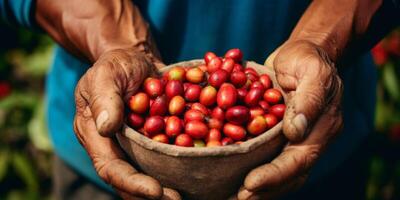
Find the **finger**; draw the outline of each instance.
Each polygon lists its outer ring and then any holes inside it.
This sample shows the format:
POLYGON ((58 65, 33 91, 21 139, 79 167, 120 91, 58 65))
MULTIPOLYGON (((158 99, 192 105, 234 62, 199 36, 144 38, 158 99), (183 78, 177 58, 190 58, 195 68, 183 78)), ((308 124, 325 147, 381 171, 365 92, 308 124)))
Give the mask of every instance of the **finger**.
POLYGON ((99 135, 96 129, 95 123, 92 118, 92 114, 90 109, 87 106, 83 113, 79 112, 75 115, 74 127, 78 138, 87 151, 99 176, 107 183, 117 189, 127 193, 133 196, 142 197, 150 199, 159 199, 162 195, 162 189, 158 181, 148 176, 138 173, 129 163, 124 160, 124 155, 122 151, 114 142, 111 138, 103 137, 99 135))
POLYGON ((115 53, 111 53, 97 62, 84 76, 82 86, 80 90, 81 94, 88 103, 93 114, 98 132, 103 136, 113 136, 121 126, 123 121, 124 105, 124 99, 127 100, 138 88, 141 84, 144 78, 146 78, 152 69, 152 64, 148 62, 145 58, 141 58, 137 56, 135 58, 131 58, 133 55, 118 51, 115 53))
POLYGON ((290 144, 286 146, 282 153, 270 163, 261 166, 251 171, 244 180, 244 185, 247 190, 253 191, 259 191, 268 188, 275 188, 285 186, 283 185, 290 182, 290 181, 307 173, 311 167, 315 162, 326 145, 337 132, 339 131, 343 124, 341 114, 337 106, 332 106, 317 122, 310 134, 305 141, 297 144, 290 144))
POLYGON ((290 182, 281 187, 275 188, 271 188, 261 191, 253 192, 248 190, 244 188, 241 189, 238 194, 238 200, 262 200, 277 199, 286 195, 291 192, 293 192, 297 190, 305 183, 307 176, 301 176, 290 182))
POLYGON ((161 200, 180 200, 182 199, 179 193, 176 191, 172 189, 168 188, 163 188, 163 198, 162 196, 161 200))
POLYGON ((287 107, 283 122, 283 132, 288 139, 293 142, 298 142, 304 139, 307 131, 324 110, 326 105, 330 102, 331 97, 338 95, 338 91, 341 84, 340 78, 338 76, 335 68, 324 54, 324 52, 315 47, 305 46, 299 54, 298 49, 293 49, 285 50, 285 54, 295 56, 290 59, 285 59, 280 56, 275 60, 274 65, 278 82, 285 91, 291 91, 287 103, 287 107))

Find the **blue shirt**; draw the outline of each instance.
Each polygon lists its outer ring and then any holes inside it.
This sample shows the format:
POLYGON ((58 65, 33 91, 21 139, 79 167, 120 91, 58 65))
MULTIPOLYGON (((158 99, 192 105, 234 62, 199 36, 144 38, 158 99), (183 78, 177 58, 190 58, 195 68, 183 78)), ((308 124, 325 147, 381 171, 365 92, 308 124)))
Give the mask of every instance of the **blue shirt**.
MULTIPOLYGON (((221 55, 230 48, 240 48, 244 53, 245 59, 252 60, 262 63, 269 54, 286 40, 298 20, 308 5, 307 1, 273 0, 204 0, 200 1, 196 0, 181 1, 173 0, 135 0, 143 15, 150 24, 152 32, 164 60, 167 64, 202 57, 205 52, 211 50, 221 55)), ((90 65, 79 60, 58 46, 55 51, 53 63, 48 75, 46 84, 48 125, 56 154, 81 174, 105 188, 110 189, 97 175, 87 154, 79 143, 73 132, 73 121, 75 109, 74 100, 74 89, 78 81, 90 65)), ((359 145, 362 141, 373 129, 373 122, 375 98, 370 92, 375 90, 376 78, 376 73, 369 53, 355 59, 352 66, 341 66, 339 73, 344 82, 345 88, 343 101, 344 119, 345 126, 342 134, 330 146, 311 172, 310 181, 316 180, 327 174, 345 160, 359 145)), ((32 0, 0 0, 0 7, 1 15, 7 20, 16 22, 25 26, 31 26, 33 22, 31 6, 32 0)))

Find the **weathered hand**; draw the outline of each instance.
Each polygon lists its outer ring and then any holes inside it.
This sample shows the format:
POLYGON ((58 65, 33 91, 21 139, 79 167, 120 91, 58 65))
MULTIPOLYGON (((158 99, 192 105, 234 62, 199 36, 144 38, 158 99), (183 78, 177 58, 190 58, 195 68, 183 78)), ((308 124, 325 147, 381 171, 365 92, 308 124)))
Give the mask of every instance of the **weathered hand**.
POLYGON ((166 188, 163 189, 158 181, 135 170, 130 163, 125 160, 124 154, 112 137, 120 129, 123 122, 124 103, 139 87, 144 79, 154 71, 156 63, 143 53, 135 51, 132 49, 125 49, 121 50, 114 50, 104 53, 90 69, 83 75, 78 84, 75 91, 76 111, 74 126, 75 132, 79 140, 87 151, 99 176, 114 188, 123 199, 138 199, 142 198, 151 199, 180 199, 179 195, 176 191, 166 188))
POLYGON ((283 121, 283 133, 288 138, 289 142, 278 157, 277 157, 270 163, 261 166, 251 171, 245 179, 244 185, 239 192, 238 197, 239 200, 251 199, 274 199, 297 189, 303 185, 307 177, 309 171, 333 137, 339 133, 342 127, 343 123, 340 107, 343 87, 335 67, 328 57, 324 50, 312 43, 305 41, 295 41, 286 43, 279 48, 267 59, 266 64, 269 67, 274 67, 278 83, 287 94, 288 97, 286 101, 287 107, 283 121))

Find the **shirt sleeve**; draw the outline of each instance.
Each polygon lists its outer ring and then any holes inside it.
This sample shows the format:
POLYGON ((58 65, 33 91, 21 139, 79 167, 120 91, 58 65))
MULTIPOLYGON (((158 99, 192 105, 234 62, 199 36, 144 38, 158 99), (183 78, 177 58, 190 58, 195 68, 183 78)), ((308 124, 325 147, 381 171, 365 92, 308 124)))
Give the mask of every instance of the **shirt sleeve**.
POLYGON ((35 0, 0 0, 0 15, 1 19, 11 24, 16 24, 24 27, 33 28, 33 27, 35 23, 34 14, 35 0))

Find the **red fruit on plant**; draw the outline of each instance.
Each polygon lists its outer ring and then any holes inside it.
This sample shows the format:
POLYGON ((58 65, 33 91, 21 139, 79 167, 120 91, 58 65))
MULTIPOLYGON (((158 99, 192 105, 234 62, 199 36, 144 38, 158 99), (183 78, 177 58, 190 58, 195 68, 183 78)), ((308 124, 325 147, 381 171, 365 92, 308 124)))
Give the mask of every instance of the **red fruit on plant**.
POLYGON ((219 107, 223 109, 227 109, 235 105, 237 100, 237 93, 236 89, 233 85, 228 83, 224 83, 220 88, 217 94, 217 103, 219 107))
POLYGON ((259 105, 266 113, 269 112, 270 105, 266 102, 266 101, 263 100, 259 101, 259 105))
POLYGON ((203 88, 200 94, 199 101, 202 104, 206 106, 210 106, 214 104, 216 102, 217 96, 217 91, 214 87, 210 86, 207 86, 203 88))
POLYGON ((215 107, 212 111, 211 113, 211 117, 217 119, 221 121, 224 121, 225 117, 224 111, 220 108, 219 107, 215 107))
POLYGON ((151 105, 150 107, 150 111, 149 112, 150 116, 154 116, 158 115, 159 116, 164 116, 167 112, 168 107, 168 103, 167 99, 165 95, 161 95, 163 96, 158 96, 151 105))
POLYGON ((206 145, 208 147, 215 147, 222 146, 222 143, 220 141, 214 140, 210 140, 212 141, 208 141, 206 145))
POLYGON ((158 134, 154 136, 153 135, 152 140, 156 140, 155 141, 167 144, 169 143, 169 141, 168 137, 164 134, 158 134))
POLYGON ((231 49, 227 51, 224 57, 226 58, 230 58, 234 60, 234 61, 238 63, 239 61, 240 63, 243 58, 243 54, 241 50, 237 48, 233 49, 231 49))
POLYGON ((210 74, 216 71, 221 68, 223 62, 221 58, 217 57, 212 58, 208 63, 207 66, 207 70, 209 74, 210 74))
POLYGON ((164 128, 165 128, 165 124, 164 119, 160 116, 152 116, 148 118, 147 118, 144 125, 144 131, 151 135, 155 135, 155 134, 163 132, 164 128))
POLYGON ((192 83, 201 83, 203 81, 205 73, 199 68, 197 67, 193 67, 195 68, 189 69, 186 73, 186 80, 192 83))
POLYGON ((208 124, 208 126, 210 129, 214 129, 221 130, 223 126, 223 121, 219 120, 215 118, 211 118, 207 120, 208 124))
POLYGON ((243 66, 239 64, 235 64, 232 71, 234 72, 237 71, 243 71, 244 70, 243 66))
POLYGON ((285 104, 277 104, 275 105, 271 107, 270 106, 269 113, 274 115, 279 119, 277 120, 281 120, 283 118, 285 111, 286 107, 285 104))
POLYGON ((156 78, 150 78, 152 77, 148 78, 147 78, 144 83, 144 89, 147 94, 152 98, 154 98, 163 94, 164 90, 164 88, 160 80, 156 78))
POLYGON ((215 129, 210 129, 205 139, 206 142, 213 141, 220 141, 222 136, 221 137, 221 132, 219 130, 215 129))
POLYGON ((166 122, 165 132, 167 136, 171 138, 175 138, 178 135, 183 132, 183 125, 180 119, 176 116, 169 116, 166 122))
POLYGON ((194 103, 192 104, 191 109, 197 110, 201 112, 205 115, 208 115, 209 113, 208 109, 202 104, 200 103, 195 102, 197 103, 194 103))
POLYGON ((250 89, 257 88, 258 88, 264 91, 265 89, 264 85, 259 81, 254 81, 256 82, 252 82, 250 85, 250 89))
POLYGON ((141 92, 131 96, 131 97, 129 101, 129 107, 132 111, 136 113, 141 114, 145 113, 148 109, 150 104, 150 100, 148 95, 145 93, 141 92))
POLYGON ((230 76, 230 80, 233 85, 237 88, 239 88, 245 85, 247 81, 247 77, 245 73, 241 71, 234 71, 230 76))
POLYGON ((234 140, 228 137, 226 137, 221 140, 221 144, 224 146, 231 144, 235 143, 234 142, 234 140))
POLYGON ((237 89, 238 96, 238 100, 240 103, 244 103, 245 98, 248 92, 246 89, 247 88, 239 88, 241 89, 237 89))
POLYGON ((267 124, 265 119, 264 116, 257 116, 249 122, 247 126, 247 130, 250 134, 254 135, 258 135, 266 131, 267 129, 267 124))
POLYGON ((130 113, 128 117, 128 124, 133 128, 139 128, 143 126, 145 120, 144 119, 144 118, 139 115, 134 113, 130 113))
POLYGON ((204 121, 205 119, 205 115, 200 111, 192 109, 191 109, 186 112, 185 112, 184 116, 184 120, 186 123, 192 121, 204 121))
POLYGON ((264 113, 264 109, 260 108, 262 107, 257 106, 255 107, 250 108, 250 118, 252 119, 258 116, 260 116, 264 115, 265 111, 264 113))
POLYGON ((11 88, 10 83, 9 83, 5 81, 0 81, 0 98, 3 98, 7 96, 11 93, 11 88))
POLYGON ((169 113, 172 115, 178 115, 182 114, 185 109, 185 101, 183 97, 179 96, 175 96, 170 100, 169 105, 169 113))
POLYGON ((182 67, 178 66, 173 68, 168 72, 168 80, 173 80, 184 81, 185 77, 185 73, 186 73, 185 69, 182 67))
POLYGON ((215 53, 211 52, 206 52, 204 56, 204 60, 206 64, 207 65, 213 58, 217 57, 215 53))
POLYGON ((186 100, 188 101, 195 102, 193 101, 198 101, 200 96, 201 90, 202 90, 201 86, 200 86, 196 84, 193 84, 189 85, 185 91, 185 95, 184 95, 186 100))
POLYGON ((227 136, 231 138, 236 141, 244 139, 246 136, 246 130, 241 126, 230 123, 226 123, 223 128, 223 133, 227 136))
POLYGON ((263 92, 264 91, 258 88, 252 88, 254 89, 250 89, 245 98, 244 101, 247 106, 252 107, 258 105, 259 102, 262 97, 263 92))
POLYGON ((259 79, 259 80, 263 85, 265 89, 268 89, 272 87, 272 82, 270 78, 267 74, 264 74, 260 76, 259 79))
POLYGON ((265 91, 263 96, 264 100, 271 104, 276 104, 282 101, 283 98, 281 92, 279 90, 272 88, 270 89, 269 89, 265 91))
POLYGON ((235 106, 228 109, 225 114, 225 117, 227 121, 233 124, 240 125, 247 122, 250 118, 250 112, 248 108, 244 106, 235 106))
POLYGON ((231 73, 234 67, 235 63, 235 61, 233 59, 229 58, 225 58, 223 61, 222 66, 221 64, 221 69, 225 70, 226 72, 231 73))
POLYGON ((165 93, 169 99, 173 98, 175 96, 183 96, 184 92, 184 88, 182 82, 177 80, 169 80, 165 87, 165 93))
POLYGON ((193 145, 193 139, 187 134, 181 134, 177 136, 175 140, 175 145, 179 146, 188 147, 193 147, 194 143, 193 145))
POLYGON ((271 114, 265 114, 264 117, 267 125, 267 129, 269 129, 273 127, 278 123, 278 119, 275 115, 271 114))
POLYGON ((216 71, 209 76, 208 81, 210 85, 216 88, 219 88, 222 84, 228 80, 229 74, 228 72, 222 69, 220 69, 216 71))
POLYGON ((202 139, 206 137, 209 131, 207 125, 201 121, 190 121, 185 124, 185 133, 192 137, 192 138, 197 139, 202 139))

